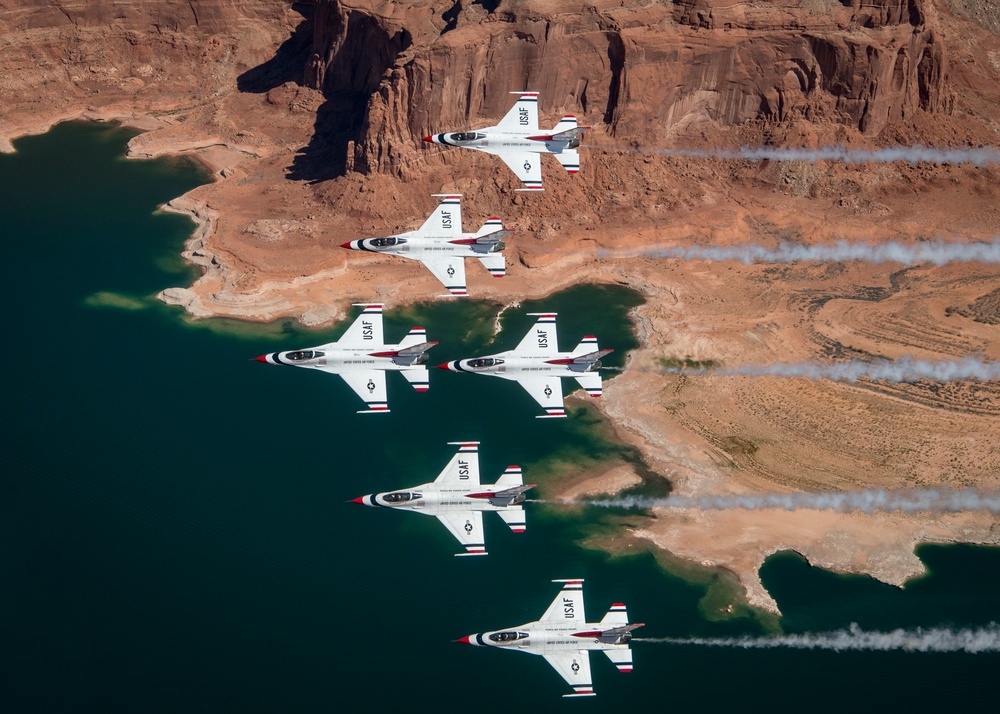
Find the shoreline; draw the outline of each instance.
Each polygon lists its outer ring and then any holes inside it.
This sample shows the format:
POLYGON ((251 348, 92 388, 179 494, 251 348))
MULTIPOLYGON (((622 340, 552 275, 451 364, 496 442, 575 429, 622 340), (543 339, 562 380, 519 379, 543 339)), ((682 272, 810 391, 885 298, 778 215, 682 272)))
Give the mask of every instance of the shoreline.
MULTIPOLYGON (((767 355, 768 333, 757 329, 769 317, 755 318, 753 301, 727 320, 723 343, 697 325, 699 318, 711 329, 710 314, 696 311, 715 290, 722 267, 696 262, 681 265, 648 258, 621 260, 598 258, 581 253, 557 256, 537 252, 528 244, 511 252, 519 257, 503 290, 485 289, 473 299, 498 301, 506 309, 512 302, 540 298, 581 282, 623 284, 643 294, 648 301, 629 312, 640 345, 628 354, 624 372, 608 383, 604 397, 595 404, 617 442, 637 449, 651 470, 672 483, 680 495, 733 494, 775 487, 757 464, 761 458, 731 453, 680 417, 690 420, 683 407, 670 406, 673 393, 712 395, 719 378, 655 374, 641 371, 666 350, 699 358, 715 358, 718 347, 746 335, 754 338, 739 348, 744 356, 767 355)), ((238 290, 241 271, 227 264, 226 254, 210 244, 228 215, 239 215, 239 206, 213 207, 213 201, 200 195, 205 187, 218 186, 239 172, 240 149, 212 139, 156 143, 135 141, 160 128, 179 126, 153 117, 76 113, 38 123, 42 133, 63 120, 118 121, 123 127, 141 129, 129 144, 127 158, 147 158, 168 154, 187 155, 207 168, 213 180, 165 203, 161 210, 188 215, 195 224, 181 256, 204 271, 189 287, 166 288, 156 297, 166 304, 178 305, 195 318, 220 317, 262 323, 291 317, 306 327, 326 327, 344 318, 351 302, 381 300, 396 308, 427 300, 423 286, 434 282, 416 266, 393 264, 384 259, 344 261, 330 268, 286 279, 259 280, 251 289, 238 290), (377 290, 362 277, 375 266, 386 275, 377 290), (210 159, 206 153, 221 145, 225 153, 210 159), (151 150, 132 152, 133 142, 151 150), (338 280, 350 273, 352 280, 338 280)), ((746 601, 765 612, 778 613, 777 606, 759 583, 759 566, 766 557, 781 550, 795 550, 812 563, 840 572, 863 573, 897 585, 916 574, 913 551, 916 543, 960 542, 999 545, 1000 535, 984 535, 982 524, 950 525, 908 517, 899 520, 911 534, 908 542, 882 553, 877 542, 867 541, 875 560, 852 560, 823 555, 826 531, 809 530, 807 517, 783 524, 783 534, 768 517, 700 514, 666 510, 655 524, 628 536, 646 540, 653 549, 693 563, 733 573, 746 590, 746 601), (741 529, 770 535, 762 541, 744 542, 739 549, 714 547, 713 533, 741 529)), ((827 526, 852 535, 840 548, 858 547, 871 532, 881 532, 876 519, 854 518, 827 526)), ((606 488, 631 483, 629 475, 607 476, 621 465, 573 480, 563 491, 573 493, 574 488, 606 488)), ((838 384, 824 386, 823 390, 857 400, 857 388, 838 384)), ((754 387, 788 394, 798 389, 760 379, 754 387)), ((851 267, 858 276, 889 273, 887 268, 851 267)), ((749 276, 765 273, 758 265, 736 268, 749 276)), ((649 231, 638 230, 632 240, 647 240, 649 231)), ((828 487, 835 489, 849 484, 832 480, 828 487)), ((678 239, 683 229, 667 231, 678 239)), ((743 383, 732 377, 729 385, 743 383)))

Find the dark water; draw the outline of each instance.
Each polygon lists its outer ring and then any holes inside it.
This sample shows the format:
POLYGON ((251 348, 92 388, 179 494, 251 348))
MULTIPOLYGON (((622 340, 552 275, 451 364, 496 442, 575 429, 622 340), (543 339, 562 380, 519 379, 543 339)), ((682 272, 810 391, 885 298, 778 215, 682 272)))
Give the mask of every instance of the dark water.
MULTIPOLYGON (((591 619, 621 599, 649 637, 761 635, 754 619, 710 623, 698 608, 706 587, 668 575, 646 554, 613 559, 577 546, 596 519, 531 509, 528 532, 518 536, 487 514, 488 558, 453 558, 457 545, 435 519, 346 505, 356 495, 429 481, 445 465, 455 440, 481 440, 484 479, 520 462, 528 480, 543 482, 552 460, 588 462, 616 453, 588 412, 579 410, 568 420, 537 420, 532 400, 506 381, 435 372, 429 394, 415 394, 398 375, 389 375, 391 415, 356 415, 357 398, 336 378, 248 361, 262 352, 321 343, 344 328, 306 333, 290 325, 253 326, 217 321, 189 324, 180 312, 149 299, 160 289, 190 280, 175 256, 192 226, 182 217, 152 213, 157 205, 205 180, 196 168, 182 161, 134 162, 120 158, 129 133, 102 125, 64 124, 43 136, 17 141, 18 155, 0 156, 0 202, 6 294, 4 475, 0 481, 0 710, 13 712, 350 711, 401 708, 416 711, 596 710, 636 705, 650 709, 783 711, 996 706, 999 655, 733 650, 638 643, 635 673, 620 675, 601 655, 593 655, 596 700, 561 700, 568 687, 540 658, 453 645, 456 636, 534 620, 556 593, 551 578, 585 577, 591 619)), ((901 591, 864 578, 840 577, 811 568, 792 554, 770 558, 762 574, 785 613, 785 632, 817 632, 847 627, 979 626, 1000 619, 1000 558, 996 549, 924 547, 919 551, 932 572, 901 591)), ((559 311, 562 348, 591 332, 615 350, 611 366, 635 343, 623 314, 637 297, 622 289, 579 287, 508 313, 494 351, 516 343, 538 309, 559 311)), ((496 306, 450 300, 387 314, 387 338, 396 339, 415 323, 428 327, 435 363, 486 350, 496 306)))

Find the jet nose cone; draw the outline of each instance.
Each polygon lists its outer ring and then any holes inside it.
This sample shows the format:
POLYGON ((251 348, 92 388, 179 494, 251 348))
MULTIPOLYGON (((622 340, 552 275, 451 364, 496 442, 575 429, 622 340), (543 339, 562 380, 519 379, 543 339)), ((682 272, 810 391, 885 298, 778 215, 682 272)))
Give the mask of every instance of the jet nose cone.
POLYGON ((341 244, 340 243, 340 247, 347 249, 352 249, 352 245, 351 242, 346 242, 341 244))
POLYGON ((350 500, 348 503, 353 503, 357 504, 364 505, 364 497, 358 497, 350 500))
POLYGON ((423 136, 423 141, 428 142, 433 142, 433 137, 431 136, 425 136, 424 138, 423 136))
POLYGON ((257 357, 252 360, 255 361, 264 363, 267 363, 267 356, 266 354, 257 357))
POLYGON ((453 371, 451 365, 451 363, 447 362, 440 364, 436 366, 436 368, 448 371, 453 371))
POLYGON ((466 644, 471 644, 471 637, 473 636, 469 635, 471 636, 467 636, 454 640, 452 642, 466 644))

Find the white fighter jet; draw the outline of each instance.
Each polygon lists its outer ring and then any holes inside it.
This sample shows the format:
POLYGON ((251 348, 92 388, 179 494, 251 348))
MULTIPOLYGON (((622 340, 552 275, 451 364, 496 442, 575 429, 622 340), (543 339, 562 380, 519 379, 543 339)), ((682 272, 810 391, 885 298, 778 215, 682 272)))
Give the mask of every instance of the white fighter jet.
POLYGON ((553 580, 563 584, 563 588, 539 620, 510 629, 470 635, 454 641, 477 646, 488 646, 520 651, 543 656, 572 687, 575 693, 562 695, 568 697, 594 696, 590 667, 589 650, 602 650, 621 672, 631 672, 633 661, 628 642, 632 639, 631 631, 645 623, 629 624, 625 604, 615 603, 599 623, 588 623, 585 618, 582 579, 553 580))
POLYGON ((311 368, 338 375, 358 394, 369 408, 358 413, 389 413, 386 386, 386 371, 399 371, 418 393, 429 389, 428 371, 424 365, 430 357, 425 353, 438 342, 426 342, 426 333, 423 327, 413 327, 398 345, 388 345, 384 342, 381 304, 362 304, 363 311, 338 341, 306 349, 265 354, 253 359, 263 363, 311 368))
POLYGON ((495 511, 515 533, 523 533, 527 526, 522 504, 525 499, 524 493, 535 484, 523 485, 521 467, 510 465, 494 485, 480 484, 478 442, 449 442, 461 447, 435 481, 399 491, 366 495, 350 501, 361 505, 405 509, 437 517, 468 551, 457 555, 486 555, 482 516, 483 511, 495 511))
POLYGON ((451 371, 490 375, 516 381, 547 411, 537 418, 565 417, 561 378, 574 377, 591 397, 602 396, 602 381, 599 371, 602 357, 612 352, 612 349, 600 350, 595 336, 585 336, 573 351, 568 353, 558 353, 556 326, 556 313, 530 313, 539 317, 536 323, 514 350, 479 358, 463 359, 442 363, 437 368, 451 371))
POLYGON ((386 237, 356 240, 341 244, 342 248, 396 255, 421 261, 453 296, 467 296, 465 273, 465 257, 478 258, 495 278, 506 275, 505 258, 501 252, 505 247, 503 240, 512 232, 504 229, 499 218, 490 218, 477 233, 462 233, 460 194, 433 194, 444 199, 418 230, 386 237))
POLYGON ((519 191, 542 191, 541 153, 552 153, 569 174, 578 173, 580 166, 580 156, 576 149, 580 144, 580 136, 590 126, 578 126, 576 118, 570 115, 564 116, 551 132, 540 132, 538 125, 537 92, 511 92, 521 96, 513 107, 496 126, 467 131, 440 134, 424 137, 423 141, 452 146, 474 149, 499 156, 526 186, 519 191))

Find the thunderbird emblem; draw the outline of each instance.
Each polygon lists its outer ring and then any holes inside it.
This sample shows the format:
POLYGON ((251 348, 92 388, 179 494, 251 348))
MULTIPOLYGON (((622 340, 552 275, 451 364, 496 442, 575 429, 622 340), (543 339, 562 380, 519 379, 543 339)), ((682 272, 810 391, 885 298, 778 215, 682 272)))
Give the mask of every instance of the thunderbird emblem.
POLYGON ((376 386, 373 380, 370 379, 367 384, 367 388, 370 393, 374 392, 376 386))

